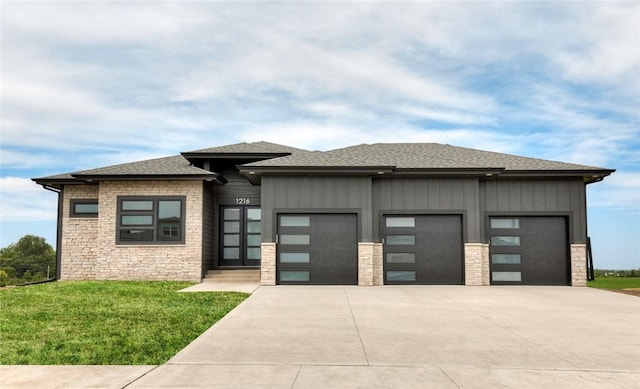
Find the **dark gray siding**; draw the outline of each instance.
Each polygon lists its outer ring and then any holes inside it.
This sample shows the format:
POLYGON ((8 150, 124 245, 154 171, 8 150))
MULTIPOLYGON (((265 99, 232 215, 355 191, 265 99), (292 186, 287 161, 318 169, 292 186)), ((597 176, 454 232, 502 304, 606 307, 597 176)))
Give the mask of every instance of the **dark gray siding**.
POLYGON ((467 242, 481 242, 481 216, 479 212, 479 188, 477 179, 423 178, 390 178, 374 180, 372 187, 373 191, 373 207, 376 220, 374 224, 374 235, 379 242, 379 219, 382 214, 398 212, 422 214, 437 213, 452 213, 463 214, 464 231, 467 242))
POLYGON ((586 243, 586 202, 584 182, 580 179, 546 179, 544 180, 488 180, 480 182, 480 203, 483 214, 560 214, 569 216, 571 243, 586 243))
POLYGON ((261 185, 262 191, 263 242, 273 242, 275 237, 275 212, 286 210, 297 210, 307 212, 321 211, 332 212, 358 212, 359 216, 360 241, 371 241, 372 237, 371 200, 371 179, 367 177, 263 177, 261 185))
POLYGON ((216 235, 215 220, 216 210, 214 194, 214 189, 212 184, 205 184, 204 187, 203 210, 203 260, 203 272, 214 267, 216 235))
POLYGON ((224 171, 220 173, 228 182, 224 185, 214 187, 214 194, 219 205, 236 205, 236 198, 247 198, 251 200, 251 204, 247 205, 260 205, 260 200, 261 190, 259 186, 254 186, 243 176, 237 171, 224 171))

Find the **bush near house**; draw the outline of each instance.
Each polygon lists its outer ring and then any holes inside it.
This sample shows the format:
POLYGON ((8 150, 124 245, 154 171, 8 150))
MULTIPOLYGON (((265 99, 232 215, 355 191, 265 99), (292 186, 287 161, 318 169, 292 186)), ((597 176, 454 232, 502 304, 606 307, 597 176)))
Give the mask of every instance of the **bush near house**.
POLYGON ((249 294, 234 292, 175 293, 193 283, 183 282, 88 281, 57 282, 0 290, 0 304, 2 311, 0 318, 0 364, 37 365, 66 364, 81 365, 157 365, 165 362, 245 299, 249 294))
POLYGON ((44 280, 50 278, 55 278, 56 270, 56 253, 52 246, 48 244, 44 238, 32 235, 25 235, 16 242, 4 248, 0 249, 0 287, 10 285, 16 285, 31 282, 44 280))

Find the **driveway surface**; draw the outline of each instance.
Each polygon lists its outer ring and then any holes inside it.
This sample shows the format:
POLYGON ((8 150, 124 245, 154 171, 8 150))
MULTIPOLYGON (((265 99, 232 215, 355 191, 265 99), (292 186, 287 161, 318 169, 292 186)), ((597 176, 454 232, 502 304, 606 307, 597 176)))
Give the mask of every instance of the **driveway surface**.
MULTIPOLYGON (((363 287, 278 286, 258 288, 252 296, 164 365, 141 367, 137 377, 134 367, 112 367, 109 387, 99 370, 78 381, 78 387, 181 388, 542 388, 640 388, 640 298, 632 296, 587 288, 555 287, 410 287, 405 286, 363 287), (119 379, 112 375, 123 368, 119 379)), ((0 366, 0 376, 9 374, 9 388, 22 384, 14 369, 23 368, 22 377, 31 376, 27 367, 0 366)), ((50 373, 40 387, 57 387, 50 373)))

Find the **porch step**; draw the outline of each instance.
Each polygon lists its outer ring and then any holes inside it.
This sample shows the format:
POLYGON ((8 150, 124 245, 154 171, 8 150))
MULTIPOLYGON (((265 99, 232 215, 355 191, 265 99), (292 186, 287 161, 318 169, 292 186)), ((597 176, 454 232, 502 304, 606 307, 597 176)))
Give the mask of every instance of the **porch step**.
POLYGON ((241 282, 254 283, 252 282, 259 283, 260 281, 260 269, 232 269, 228 270, 209 270, 202 281, 203 282, 234 282, 243 283, 241 282))

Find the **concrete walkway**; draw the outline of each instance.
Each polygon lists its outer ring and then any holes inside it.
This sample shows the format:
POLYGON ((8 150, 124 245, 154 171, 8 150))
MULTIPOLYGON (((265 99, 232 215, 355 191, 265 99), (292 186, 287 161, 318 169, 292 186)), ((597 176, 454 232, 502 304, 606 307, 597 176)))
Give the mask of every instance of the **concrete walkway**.
POLYGON ((640 298, 587 288, 546 287, 259 287, 252 296, 164 365, 136 367, 29 367, 0 366, 1 387, 69 388, 69 375, 79 376, 76 387, 177 388, 555 388, 640 388, 640 298))

